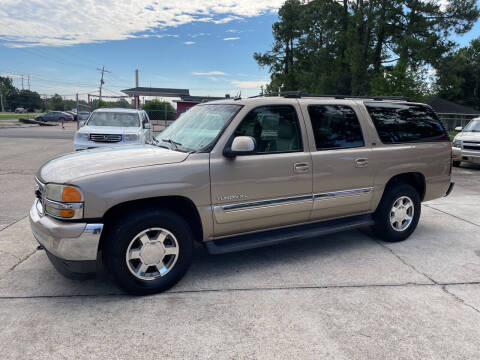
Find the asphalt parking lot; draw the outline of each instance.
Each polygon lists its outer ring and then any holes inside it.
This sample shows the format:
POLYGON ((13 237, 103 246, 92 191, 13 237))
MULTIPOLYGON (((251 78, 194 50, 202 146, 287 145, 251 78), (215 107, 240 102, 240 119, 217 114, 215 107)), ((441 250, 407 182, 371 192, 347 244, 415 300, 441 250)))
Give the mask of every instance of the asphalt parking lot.
POLYGON ((3 359, 118 358, 150 359, 154 358, 271 359, 365 359, 380 358, 425 359, 470 359, 480 357, 480 167, 465 167, 454 169, 455 188, 451 196, 423 204, 420 224, 412 237, 403 243, 387 244, 376 240, 366 231, 350 231, 316 239, 221 256, 211 256, 199 250, 186 277, 168 293, 140 298, 124 295, 110 281, 108 274, 102 273, 94 280, 74 281, 65 279, 54 270, 43 251, 37 250, 26 216, 33 199, 33 175, 43 162, 56 155, 71 151, 73 130, 31 128, 0 130, 0 256, 0 341, 3 359))

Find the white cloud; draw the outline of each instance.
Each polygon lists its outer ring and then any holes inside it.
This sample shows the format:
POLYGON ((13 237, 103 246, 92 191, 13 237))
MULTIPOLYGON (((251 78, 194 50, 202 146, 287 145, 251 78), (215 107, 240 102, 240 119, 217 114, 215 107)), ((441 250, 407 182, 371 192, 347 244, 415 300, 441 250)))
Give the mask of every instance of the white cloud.
POLYGON ((206 36, 210 36, 212 34, 208 33, 198 33, 194 34, 188 34, 189 37, 194 38, 206 36))
POLYGON ((231 41, 238 40, 241 38, 239 37, 229 37, 222 39, 226 41, 231 41))
POLYGON ((228 29, 230 30, 226 30, 226 32, 231 33, 239 33, 242 31, 234 29, 228 29))
POLYGON ((193 45, 197 42, 189 41, 184 42, 185 45, 193 45))
POLYGON ((227 23, 234 20, 241 20, 244 18, 237 16, 229 16, 216 20, 211 21, 216 24, 222 24, 227 23))
POLYGON ((22 1, 14 0, 3 0, 0 9, 0 43, 11 47, 34 46, 64 46, 87 43, 143 37, 158 37, 162 35, 162 31, 192 22, 210 22, 218 24, 260 15, 260 14, 275 11, 281 6, 284 0, 170 0, 167 4, 157 0, 120 1, 114 0, 91 0, 87 3, 76 0, 26 0, 22 1))
POLYGON ((269 83, 269 80, 257 81, 243 81, 233 80, 231 83, 239 88, 244 89, 252 89, 256 88, 261 89, 259 88, 263 85, 264 86, 269 83))
POLYGON ((200 72, 192 72, 193 75, 205 76, 222 75, 227 75, 226 73, 221 71, 215 70, 216 71, 200 72))

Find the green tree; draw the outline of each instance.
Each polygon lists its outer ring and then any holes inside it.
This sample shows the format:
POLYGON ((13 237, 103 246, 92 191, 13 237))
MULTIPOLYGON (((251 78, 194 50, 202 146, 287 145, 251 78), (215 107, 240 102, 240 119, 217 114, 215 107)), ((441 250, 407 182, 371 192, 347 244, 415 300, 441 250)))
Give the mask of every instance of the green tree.
POLYGON ((47 109, 50 110, 58 111, 62 111, 66 110, 63 98, 58 94, 56 94, 51 97, 47 99, 47 109))
POLYGON ((9 103, 11 100, 17 96, 18 92, 16 88, 13 85, 12 79, 11 79, 7 77, 1 77, 0 75, 0 89, 2 93, 2 99, 5 110, 9 110, 12 111, 14 110, 14 106, 9 103))
POLYGON ((440 61, 437 67, 437 78, 435 86, 439 96, 454 102, 473 107, 480 110, 480 38, 471 41, 469 47, 464 47, 444 58, 440 61))
POLYGON ((273 75, 272 82, 268 87, 267 91, 277 91, 279 88, 286 91, 298 89, 299 85, 296 78, 295 60, 297 42, 301 34, 301 22, 303 14, 302 3, 298 0, 287 0, 283 6, 279 10, 278 15, 280 20, 273 24, 273 29, 274 43, 271 50, 264 54, 254 53, 254 59, 262 66, 269 66, 273 75))
POLYGON ((166 101, 160 101, 155 99, 148 102, 142 105, 142 109, 146 111, 149 115, 150 119, 155 120, 174 120, 176 116, 176 112, 174 108, 170 102, 166 101))
POLYGON ((374 91, 389 91, 383 95, 400 94, 411 94, 421 98, 428 91, 423 74, 426 68, 435 67, 455 44, 450 39, 451 33, 462 34, 470 30, 480 15, 475 0, 450 0, 446 4, 433 0, 357 0, 353 1, 321 0, 287 0, 280 10, 278 21, 272 26, 274 42, 271 49, 264 53, 254 53, 254 58, 261 67, 267 67, 272 75, 267 91, 294 90, 323 93, 341 93, 349 95, 366 95, 374 91))

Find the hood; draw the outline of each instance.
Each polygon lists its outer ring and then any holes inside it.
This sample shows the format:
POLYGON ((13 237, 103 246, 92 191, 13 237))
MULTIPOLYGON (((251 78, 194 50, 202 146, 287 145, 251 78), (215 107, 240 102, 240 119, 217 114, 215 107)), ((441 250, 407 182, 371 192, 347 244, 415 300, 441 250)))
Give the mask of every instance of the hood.
POLYGON ((43 165, 39 170, 37 176, 40 180, 46 183, 50 182, 59 183, 69 183, 78 178, 82 177, 111 171, 132 168, 177 163, 182 162, 188 157, 188 153, 179 152, 151 145, 133 145, 129 146, 103 147, 95 149, 66 154, 57 158, 51 160, 43 165))
POLYGON ((462 132, 458 134, 455 137, 456 140, 469 141, 480 141, 480 132, 462 132))
POLYGON ((137 134, 140 129, 140 127, 129 127, 107 126, 88 126, 88 125, 81 128, 76 132, 81 133, 86 133, 91 134, 89 133, 98 134, 137 134))

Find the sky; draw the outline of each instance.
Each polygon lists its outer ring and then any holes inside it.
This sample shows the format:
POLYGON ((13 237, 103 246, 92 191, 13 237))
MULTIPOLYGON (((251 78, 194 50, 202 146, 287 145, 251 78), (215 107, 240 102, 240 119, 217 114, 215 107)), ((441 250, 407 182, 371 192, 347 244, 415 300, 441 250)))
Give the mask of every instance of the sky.
MULTIPOLYGON (((272 44, 271 26, 277 19, 276 13, 283 0, 107 0, 2 0, 0 8, 0 75, 10 75, 14 80, 15 86, 21 88, 21 75, 24 75, 24 88, 28 88, 28 78, 32 90, 49 95, 56 93, 70 97, 79 92, 81 98, 86 98, 86 92, 97 93, 101 74, 97 69, 103 66, 111 72, 105 74, 104 95, 122 95, 120 90, 134 87, 134 70, 139 69, 139 85, 146 87, 187 88, 192 95, 212 96, 235 95, 240 92, 247 96, 259 94, 261 86, 269 81, 268 69, 261 69, 253 59, 253 52, 266 52, 272 44)), ((473 30, 461 37, 453 37, 461 45, 467 45, 472 38, 480 35, 480 21, 473 30)))

